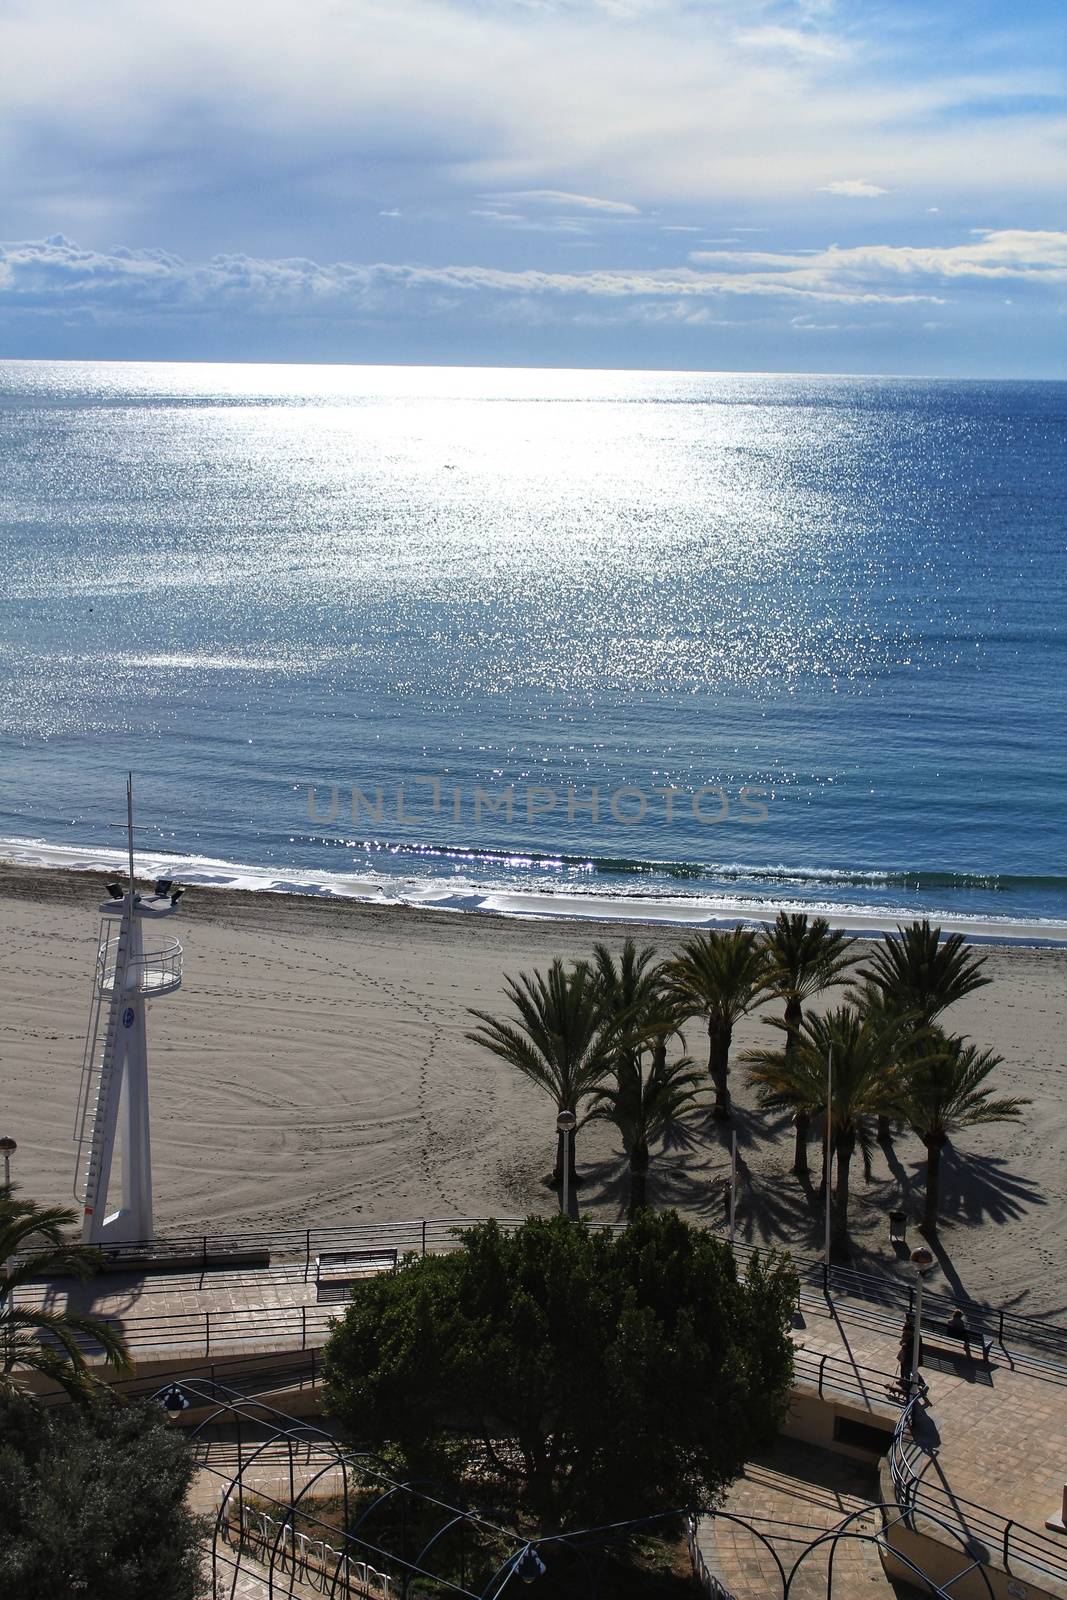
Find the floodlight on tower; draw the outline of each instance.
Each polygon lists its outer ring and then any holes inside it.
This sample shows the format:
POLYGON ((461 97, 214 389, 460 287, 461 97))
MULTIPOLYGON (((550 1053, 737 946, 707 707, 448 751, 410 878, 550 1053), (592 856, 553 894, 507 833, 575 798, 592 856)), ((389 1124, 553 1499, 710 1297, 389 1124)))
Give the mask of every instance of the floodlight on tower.
POLYGON ((115 881, 106 885, 109 898, 100 905, 100 933, 74 1133, 77 1148, 75 1194, 83 1209, 82 1242, 97 1245, 152 1240, 153 1218, 146 1015, 147 1002, 178 990, 182 975, 182 948, 178 940, 159 937, 154 924, 175 914, 179 897, 169 880, 156 884, 156 894, 144 898, 134 889, 133 792, 131 774, 127 784, 128 888, 115 881), (121 1203, 109 1212, 108 1203, 116 1147, 121 1153, 121 1203))

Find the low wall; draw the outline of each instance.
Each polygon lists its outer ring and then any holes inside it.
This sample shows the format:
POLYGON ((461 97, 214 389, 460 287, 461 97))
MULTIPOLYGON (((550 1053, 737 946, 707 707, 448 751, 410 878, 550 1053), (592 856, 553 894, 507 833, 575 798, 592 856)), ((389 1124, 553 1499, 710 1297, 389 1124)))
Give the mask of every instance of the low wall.
POLYGON ((793 1390, 788 1417, 782 1431, 787 1436, 873 1466, 885 1456, 891 1443, 895 1418, 889 1415, 884 1416, 841 1398, 816 1393, 804 1387, 793 1390))

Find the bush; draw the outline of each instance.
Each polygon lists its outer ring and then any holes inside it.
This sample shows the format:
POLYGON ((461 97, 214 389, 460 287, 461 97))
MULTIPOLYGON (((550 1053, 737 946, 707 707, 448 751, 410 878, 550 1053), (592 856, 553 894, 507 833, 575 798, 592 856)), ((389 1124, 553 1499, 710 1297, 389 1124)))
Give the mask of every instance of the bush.
POLYGON ((327 1344, 324 1368, 328 1408, 362 1446, 399 1452, 412 1472, 438 1475, 476 1452, 545 1529, 629 1519, 676 1508, 709 1507, 754 1451, 770 1442, 785 1416, 792 1373, 792 1345, 787 1332, 798 1285, 784 1261, 753 1259, 747 1282, 738 1281, 731 1252, 707 1231, 684 1223, 675 1213, 643 1214, 622 1234, 591 1230, 562 1218, 529 1220, 509 1237, 492 1221, 465 1231, 458 1250, 446 1256, 407 1259, 394 1274, 360 1284, 327 1344))
POLYGON ((26 1600, 147 1600, 194 1600, 202 1591, 199 1550, 204 1525, 188 1509, 184 1501, 195 1469, 189 1442, 171 1429, 157 1407, 103 1399, 94 1406, 46 1411, 17 1398, 0 1409, 0 1595, 26 1600))

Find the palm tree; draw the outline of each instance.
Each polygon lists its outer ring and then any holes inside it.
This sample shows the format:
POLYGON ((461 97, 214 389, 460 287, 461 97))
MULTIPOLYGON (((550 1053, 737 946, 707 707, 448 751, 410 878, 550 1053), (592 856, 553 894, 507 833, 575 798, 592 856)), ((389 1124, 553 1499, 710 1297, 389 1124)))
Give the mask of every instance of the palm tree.
POLYGON ((705 1019, 709 1038, 709 1072, 715 1085, 716 1096, 712 1115, 719 1121, 731 1116, 731 1100, 728 1084, 730 1051, 734 1026, 765 994, 767 970, 765 953, 755 932, 737 927, 729 931, 712 931, 683 942, 681 954, 666 964, 665 973, 668 992, 684 1014, 705 1019))
POLYGON ((43 1207, 30 1200, 16 1199, 11 1190, 0 1187, 0 1382, 0 1397, 8 1399, 25 1392, 18 1374, 36 1371, 58 1382, 73 1399, 86 1400, 97 1382, 79 1341, 88 1338, 102 1350, 107 1363, 120 1375, 132 1371, 125 1339, 113 1326, 98 1318, 16 1303, 16 1292, 31 1281, 44 1277, 65 1276, 86 1280, 100 1267, 100 1253, 66 1242, 62 1230, 76 1223, 75 1211, 59 1207, 43 1207))
POLYGON ((879 992, 886 1009, 913 1013, 920 1025, 928 1026, 950 1005, 992 980, 980 971, 987 957, 974 955, 961 934, 955 933, 943 938, 942 930, 925 919, 898 928, 895 934, 886 934, 857 973, 858 978, 879 992))
POLYGON ((650 1144, 678 1128, 694 1105, 705 1080, 704 1072, 685 1056, 668 1063, 665 1041, 621 1067, 613 1083, 603 1085, 594 1092, 590 1118, 611 1121, 619 1131, 628 1157, 629 1173, 628 1217, 632 1219, 647 1203, 647 1177, 650 1161, 650 1144))
POLYGON ((953 1134, 965 1128, 998 1121, 1019 1121, 1022 1108, 1032 1102, 1022 1098, 991 1099, 992 1087, 985 1082, 1004 1062, 992 1051, 983 1051, 959 1037, 946 1036, 940 1029, 932 1029, 921 1057, 906 1071, 904 1114, 926 1147, 927 1165, 923 1228, 927 1233, 937 1232, 940 1206, 940 1174, 942 1155, 953 1134))
MULTIPOLYGON (((587 963, 579 962, 567 969, 558 957, 545 975, 539 971, 505 979, 505 992, 518 1014, 516 1021, 471 1009, 481 1025, 466 1036, 486 1048, 525 1075, 552 1098, 558 1112, 568 1110, 577 1113, 580 1101, 600 1082, 609 1064, 597 983, 587 963)), ((564 1158, 568 1160, 569 1182, 575 1182, 575 1130, 557 1134, 557 1151, 552 1183, 562 1184, 564 1158)))
MULTIPOLYGON (((841 930, 832 930, 824 917, 809 918, 806 913, 789 914, 781 910, 773 925, 763 924, 759 937, 768 965, 767 988, 770 993, 785 1002, 786 1052, 790 1050, 803 1020, 804 1003, 834 984, 851 964, 850 948, 856 942, 841 930)), ((800 1106, 794 1107, 795 1145, 793 1172, 803 1179, 808 1175, 807 1145, 810 1125, 810 1114, 800 1106)))
MULTIPOLYGON (((762 1104, 772 1108, 797 1106, 812 1114, 827 1113, 827 1068, 831 1050, 833 1064, 829 1116, 831 1152, 837 1163, 831 1222, 832 1245, 840 1254, 847 1254, 850 1164, 858 1144, 863 1159, 865 1174, 869 1181, 872 1144, 866 1118, 872 1114, 901 1110, 905 1088, 899 1063, 903 1036, 899 1020, 878 1012, 862 1012, 847 1004, 823 1015, 808 1015, 794 1036, 791 1049, 748 1051, 743 1058, 749 1069, 749 1081, 759 1089, 762 1104)), ((789 1034, 785 1022, 775 1018, 771 1024, 789 1034)))
MULTIPOLYGON (((859 1003, 876 1004, 899 1015, 910 1014, 917 1033, 926 1028, 950 1005, 992 980, 981 973, 986 957, 973 955, 961 933, 942 937, 942 930, 925 919, 904 926, 898 925, 896 934, 886 934, 857 975, 864 987, 859 1003)), ((878 1140, 886 1141, 892 1135, 888 1116, 881 1116, 878 1125, 878 1140)))
POLYGON ((670 1037, 678 1032, 679 1014, 665 989, 662 969, 651 946, 638 950, 633 938, 627 938, 618 967, 607 945, 594 946, 594 964, 614 1081, 595 1090, 589 1117, 613 1122, 620 1132, 629 1162, 630 1189, 628 1211, 631 1218, 646 1204, 650 1144, 678 1127, 703 1083, 703 1073, 686 1057, 668 1063, 667 1053, 670 1037))
POLYGON ((602 943, 594 944, 592 970, 607 1044, 616 1064, 620 1052, 636 1055, 640 1048, 640 1042, 649 1025, 658 1028, 675 1024, 681 1019, 670 1008, 663 967, 658 961, 653 947, 645 946, 639 950, 633 938, 627 937, 618 964, 608 946, 602 943))

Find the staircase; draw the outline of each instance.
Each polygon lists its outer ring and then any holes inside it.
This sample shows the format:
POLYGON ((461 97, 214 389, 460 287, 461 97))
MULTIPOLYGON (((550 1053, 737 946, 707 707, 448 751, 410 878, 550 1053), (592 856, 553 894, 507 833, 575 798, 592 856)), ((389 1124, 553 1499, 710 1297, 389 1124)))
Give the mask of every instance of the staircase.
POLYGON ((129 919, 124 916, 113 939, 114 923, 103 928, 93 985, 92 1008, 83 1061, 74 1136, 77 1146, 74 1195, 88 1213, 95 1209, 107 1127, 107 1113, 126 989, 126 977, 129 965, 131 930, 129 919), (107 1019, 101 1039, 101 1016, 106 1003, 107 1019))

